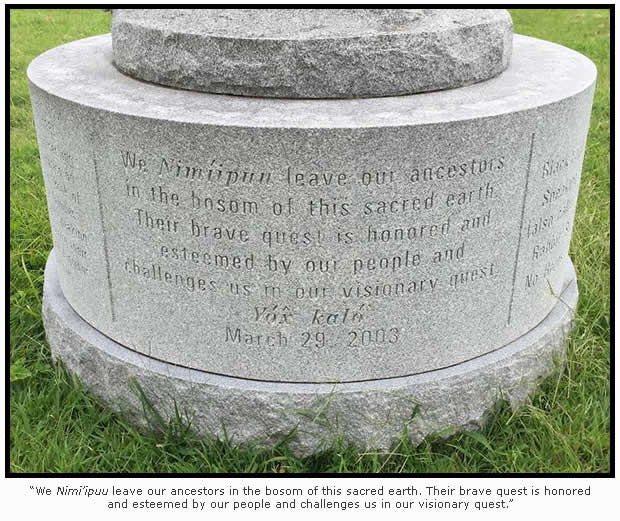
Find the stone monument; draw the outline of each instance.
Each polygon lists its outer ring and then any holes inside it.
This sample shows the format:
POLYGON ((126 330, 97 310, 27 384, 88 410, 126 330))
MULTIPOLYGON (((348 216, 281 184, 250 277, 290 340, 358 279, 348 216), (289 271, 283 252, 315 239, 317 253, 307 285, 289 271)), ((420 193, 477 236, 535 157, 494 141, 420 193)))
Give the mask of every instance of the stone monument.
POLYGON ((177 405, 200 433, 268 447, 290 436, 291 447, 302 455, 318 450, 339 436, 364 447, 387 448, 405 432, 416 443, 430 433, 478 428, 500 398, 520 405, 562 356, 577 300, 576 276, 568 254, 596 75, 594 64, 577 52, 549 42, 514 34, 506 10, 398 9, 114 9, 111 33, 62 45, 35 58, 28 72, 54 242, 45 275, 43 318, 52 352, 97 396, 144 422, 142 406, 130 383, 136 382, 159 412, 169 415, 177 405))

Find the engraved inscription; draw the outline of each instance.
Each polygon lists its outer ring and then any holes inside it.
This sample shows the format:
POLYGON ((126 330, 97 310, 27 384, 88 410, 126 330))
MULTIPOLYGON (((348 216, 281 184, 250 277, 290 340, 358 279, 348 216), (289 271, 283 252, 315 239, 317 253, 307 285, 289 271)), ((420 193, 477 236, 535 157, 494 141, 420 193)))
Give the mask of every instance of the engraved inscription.
POLYGON ((165 286, 207 299, 212 306, 238 298, 233 322, 230 315, 220 323, 220 340, 224 345, 322 349, 338 344, 354 349, 384 349, 403 341, 403 328, 378 311, 381 302, 404 302, 438 294, 448 295, 487 283, 510 270, 505 258, 492 253, 482 263, 477 245, 480 235, 498 226, 497 205, 508 193, 502 193, 502 173, 511 165, 501 153, 487 158, 476 158, 436 165, 384 170, 369 164, 354 172, 302 170, 290 165, 278 168, 268 164, 239 165, 240 161, 208 159, 200 163, 181 157, 164 157, 124 148, 116 151, 115 168, 121 178, 121 195, 128 225, 151 248, 126 254, 113 265, 125 274, 125 279, 165 286), (292 197, 281 197, 282 189, 265 191, 266 185, 297 190, 292 197))

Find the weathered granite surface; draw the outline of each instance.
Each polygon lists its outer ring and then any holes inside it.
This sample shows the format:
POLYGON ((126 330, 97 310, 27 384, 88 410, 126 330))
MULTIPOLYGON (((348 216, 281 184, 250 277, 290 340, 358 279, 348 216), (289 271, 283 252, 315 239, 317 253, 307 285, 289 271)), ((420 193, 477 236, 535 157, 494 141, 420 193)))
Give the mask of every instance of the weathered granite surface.
POLYGON ((113 9, 112 32, 115 64, 123 72, 139 79, 180 88, 209 92, 253 96, 299 98, 344 98, 390 96, 458 87, 492 78, 508 67, 512 46, 512 23, 509 13, 503 9, 113 9))
POLYGON ((64 297, 57 276, 56 256, 52 251, 46 268, 43 307, 46 336, 54 354, 90 390, 114 409, 124 411, 138 424, 146 424, 142 404, 131 385, 136 382, 154 406, 166 418, 175 418, 175 403, 195 431, 205 436, 231 439, 235 443, 249 443, 269 447, 288 439, 290 448, 299 455, 306 455, 328 447, 338 437, 360 446, 377 449, 388 449, 401 438, 403 431, 416 444, 432 432, 447 435, 459 430, 474 430, 482 427, 499 399, 506 400, 514 407, 525 403, 542 378, 551 373, 564 358, 566 340, 577 299, 577 289, 572 264, 567 263, 569 285, 558 298, 550 314, 535 328, 502 349, 455 366, 415 376, 345 384, 291 384, 262 382, 226 377, 180 367, 153 359, 128 349, 109 339, 80 318, 64 297))
POLYGON ((143 424, 142 407, 130 388, 135 381, 165 417, 178 405, 201 434, 270 446, 295 433, 291 447, 300 454, 310 454, 340 437, 366 447, 387 449, 406 431, 415 443, 432 433, 479 427, 500 398, 519 405, 562 357, 577 298, 575 275, 568 254, 596 74, 593 64, 576 51, 518 35, 512 41, 510 17, 502 10, 149 10, 114 10, 112 34, 63 45, 33 60, 28 73, 55 248, 46 268, 43 315, 52 352, 98 396, 143 424), (214 92, 265 96, 254 98, 172 89, 161 84, 214 92), (289 99, 366 97, 362 99, 289 99))
POLYGON ((457 89, 408 96, 354 100, 284 100, 235 97, 176 90, 133 80, 113 68, 109 35, 63 45, 35 59, 28 71, 61 285, 66 298, 85 321, 120 344, 151 357, 197 370, 261 381, 332 383, 403 377, 440 369, 471 360, 509 345, 544 320, 569 282, 565 270, 595 78, 594 64, 580 54, 555 44, 516 36, 513 64, 502 75, 486 82, 457 89))

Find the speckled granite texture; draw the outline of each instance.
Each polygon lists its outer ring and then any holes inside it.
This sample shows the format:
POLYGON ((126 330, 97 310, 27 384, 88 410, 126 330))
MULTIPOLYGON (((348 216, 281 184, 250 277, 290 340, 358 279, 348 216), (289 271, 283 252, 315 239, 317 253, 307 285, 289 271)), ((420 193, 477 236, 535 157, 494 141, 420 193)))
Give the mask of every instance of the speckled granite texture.
POLYGON ((120 70, 136 78, 170 86, 207 92, 255 96, 297 98, 344 98, 390 96, 457 87, 485 80, 497 75, 509 65, 512 46, 512 23, 509 13, 501 9, 113 9, 112 30, 115 63, 120 70))
POLYGON ((225 377, 183 368, 155 360, 125 348, 98 332, 78 316, 63 296, 56 273, 55 255, 53 251, 46 267, 43 312, 47 338, 54 354, 91 391, 114 409, 123 411, 138 424, 146 424, 142 404, 129 382, 134 381, 165 418, 174 418, 174 403, 190 421, 193 429, 206 437, 228 437, 235 443, 249 443, 260 446, 271 446, 290 437, 289 445, 296 454, 307 455, 325 448, 338 437, 362 447, 388 450, 405 432, 415 444, 431 433, 449 434, 459 430, 477 429, 483 426, 499 399, 507 400, 514 407, 525 403, 542 378, 552 372, 564 358, 566 341, 577 300, 577 289, 571 264, 568 286, 549 315, 532 331, 498 351, 452 367, 415 376, 350 384, 282 384, 225 377))
POLYGON ((242 378, 284 382, 338 383, 407 376, 460 363, 500 348, 534 328, 551 310, 566 283, 564 265, 567 257, 589 119, 595 70, 590 61, 572 50, 530 38, 516 37, 513 65, 497 79, 458 89, 398 97, 355 100, 290 100, 249 98, 182 91, 137 81, 118 72, 111 64, 109 35, 61 46, 37 58, 28 70, 61 287, 67 300, 88 323, 117 342, 151 357, 190 368, 242 378))
MULTIPOLYGON (((284 99, 222 95, 171 88, 131 78, 114 67, 111 35, 102 35, 54 48, 32 61, 28 73, 54 244, 46 273, 43 316, 52 352, 96 394, 113 407, 125 409, 137 423, 145 421, 129 383, 135 381, 165 416, 177 405, 188 414, 195 429, 206 436, 231 435, 235 441, 271 446, 295 432, 291 447, 300 454, 311 454, 340 436, 363 447, 388 448, 406 430, 416 444, 430 433, 479 427, 500 398, 520 405, 562 356, 577 298, 576 277, 568 255, 597 69, 577 51, 516 34, 510 67, 492 79, 458 88, 410 95, 353 99, 284 99)), ((319 46, 355 29, 390 38, 403 36, 378 9, 365 26, 347 9, 347 23, 312 27, 319 46)), ((270 28, 260 16, 245 36, 288 34, 282 27, 270 28)), ((430 12, 409 10, 411 27, 430 21, 430 12)), ((278 77, 260 69, 250 83, 261 88, 260 78, 278 77)), ((224 32, 240 24, 234 17, 218 26, 224 32)), ((166 32, 166 47, 175 48, 176 36, 166 32)), ((323 51, 342 58, 330 42, 323 51)), ((385 59, 390 74, 401 66, 385 59)), ((179 84, 191 88, 192 73, 179 84)))

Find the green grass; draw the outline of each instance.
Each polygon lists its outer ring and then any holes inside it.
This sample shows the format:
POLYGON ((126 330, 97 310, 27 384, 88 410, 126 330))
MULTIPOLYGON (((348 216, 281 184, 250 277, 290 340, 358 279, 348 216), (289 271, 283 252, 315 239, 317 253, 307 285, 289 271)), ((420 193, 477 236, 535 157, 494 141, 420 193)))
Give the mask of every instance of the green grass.
POLYGON ((96 10, 35 10, 11 10, 10 21, 10 238, 10 469, 14 472, 360 472, 463 472, 467 473, 562 472, 602 473, 610 471, 610 219, 609 128, 610 121, 609 32, 610 19, 608 10, 511 9, 517 32, 555 41, 584 53, 596 63, 599 73, 571 251, 579 275, 580 295, 576 328, 569 345, 567 366, 561 373, 549 378, 530 404, 514 412, 502 405, 483 433, 459 434, 448 440, 431 439, 414 448, 405 439, 388 453, 360 452, 352 447, 338 446, 325 453, 301 461, 284 448, 268 451, 236 448, 225 442, 207 443, 195 438, 180 424, 165 426, 163 434, 141 433, 79 388, 73 387, 64 371, 52 364, 40 315, 44 263, 52 244, 25 70, 30 61, 42 52, 61 43, 109 31, 109 14, 96 10))

